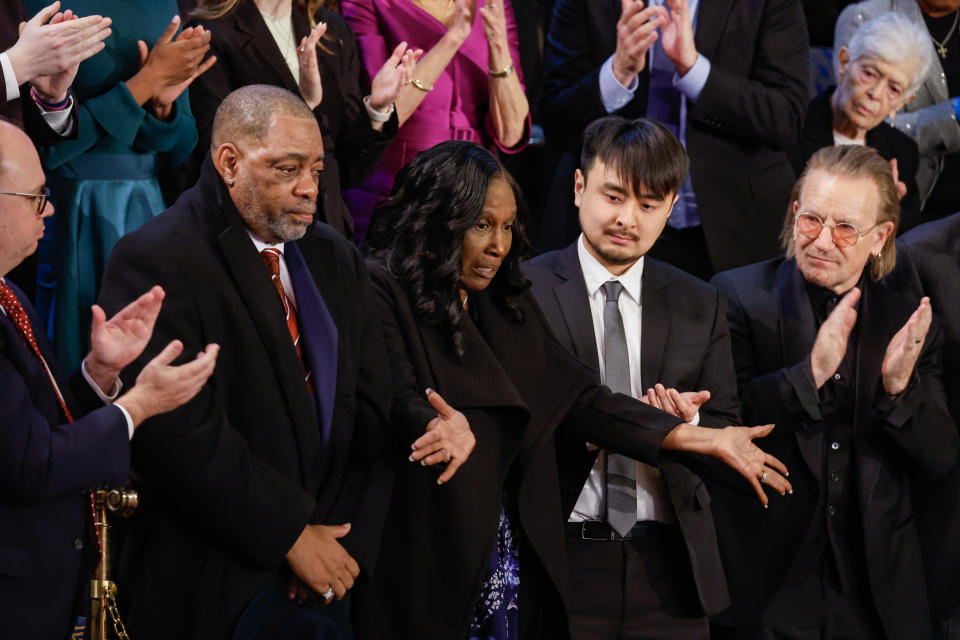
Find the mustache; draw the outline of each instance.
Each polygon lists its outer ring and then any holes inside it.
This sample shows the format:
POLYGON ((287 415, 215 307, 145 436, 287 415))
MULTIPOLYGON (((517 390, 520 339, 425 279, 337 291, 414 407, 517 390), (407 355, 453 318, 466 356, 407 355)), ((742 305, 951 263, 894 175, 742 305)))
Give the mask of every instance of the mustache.
POLYGON ((636 241, 640 239, 640 236, 636 233, 632 231, 628 231, 613 227, 615 228, 608 228, 604 230, 604 235, 614 235, 627 238, 636 241))

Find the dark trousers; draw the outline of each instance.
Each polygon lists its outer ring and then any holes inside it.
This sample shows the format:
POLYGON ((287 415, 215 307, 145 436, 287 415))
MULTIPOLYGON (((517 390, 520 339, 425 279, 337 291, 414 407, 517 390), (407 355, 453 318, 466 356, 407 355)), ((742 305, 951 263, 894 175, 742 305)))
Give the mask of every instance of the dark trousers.
POLYGON ((653 524, 638 538, 626 540, 585 540, 568 533, 567 540, 570 576, 569 605, 572 639, 577 640, 607 640, 648 639, 707 640, 708 624, 701 609, 685 544, 678 526, 653 524))
POLYGON ((648 253, 652 257, 672 265, 705 281, 710 279, 714 275, 714 271, 708 250, 702 226, 698 225, 682 229, 676 229, 666 226, 658 239, 648 253))
POLYGON ((884 640, 886 636, 871 598, 865 575, 859 580, 848 581, 852 586, 846 593, 841 592, 836 573, 829 560, 825 558, 803 583, 797 586, 783 584, 763 613, 763 640, 884 640))

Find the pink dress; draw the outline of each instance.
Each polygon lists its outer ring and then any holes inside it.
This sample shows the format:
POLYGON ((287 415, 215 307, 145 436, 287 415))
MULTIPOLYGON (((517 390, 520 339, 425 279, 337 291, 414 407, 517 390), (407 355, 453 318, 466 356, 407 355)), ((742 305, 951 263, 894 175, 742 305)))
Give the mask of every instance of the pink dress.
MULTIPOLYGON (((471 33, 416 110, 403 125, 372 176, 363 186, 344 191, 344 198, 354 218, 356 239, 363 239, 373 206, 389 193, 398 170, 421 151, 441 142, 453 139, 473 141, 491 150, 514 154, 525 147, 529 138, 530 118, 520 144, 510 149, 503 148, 496 139, 489 114, 488 49, 482 19, 477 12, 471 33)), ((379 71, 395 47, 403 41, 426 52, 433 48, 446 32, 446 26, 410 0, 342 0, 342 11, 356 35, 368 81, 379 71)), ((515 72, 522 77, 516 24, 511 2, 504 0, 509 49, 515 72)))

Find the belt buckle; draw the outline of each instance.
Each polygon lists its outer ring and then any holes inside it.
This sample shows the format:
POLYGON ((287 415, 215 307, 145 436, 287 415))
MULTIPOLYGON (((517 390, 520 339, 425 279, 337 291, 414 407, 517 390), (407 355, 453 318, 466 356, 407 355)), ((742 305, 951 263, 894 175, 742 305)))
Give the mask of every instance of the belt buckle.
POLYGON ((610 531, 610 538, 592 536, 588 535, 587 528, 588 524, 594 523, 598 523, 602 524, 602 521, 590 521, 586 520, 581 522, 581 539, 593 541, 605 541, 607 540, 612 541, 616 540, 616 533, 611 526, 610 531))

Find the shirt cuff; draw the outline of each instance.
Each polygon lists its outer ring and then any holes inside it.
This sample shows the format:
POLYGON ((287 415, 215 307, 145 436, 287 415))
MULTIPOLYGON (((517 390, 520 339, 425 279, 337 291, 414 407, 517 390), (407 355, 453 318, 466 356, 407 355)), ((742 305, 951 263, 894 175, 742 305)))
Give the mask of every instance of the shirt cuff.
POLYGON ((699 426, 700 418, 699 410, 695 415, 688 423, 693 425, 695 426, 699 426))
POLYGON ((622 85, 613 73, 611 55, 601 67, 599 74, 599 84, 601 100, 606 111, 611 113, 620 109, 632 100, 639 83, 638 77, 634 76, 628 88, 622 85))
POLYGON ((101 401, 107 404, 113 403, 118 397, 123 385, 119 377, 115 381, 113 386, 108 394, 104 393, 88 373, 84 359, 81 364, 81 371, 84 378, 89 385, 94 391, 101 401))
POLYGON ((120 410, 126 422, 127 426, 128 436, 128 440, 132 440, 134 433, 134 426, 132 418, 128 411, 120 404, 114 404, 114 406, 120 410))
POLYGON ((6 99, 8 102, 20 98, 19 88, 13 67, 6 52, 0 53, 0 67, 2 70, 5 82, 5 89, 6 99))
POLYGON ((706 83, 711 69, 711 64, 709 60, 702 55, 698 54, 697 60, 684 76, 674 74, 673 81, 674 87, 683 94, 686 98, 692 102, 696 102, 706 83))
POLYGON ((71 114, 74 107, 74 99, 71 94, 68 99, 68 104, 65 108, 55 111, 47 111, 40 103, 36 103, 42 117, 46 123, 54 132, 60 136, 64 136, 70 134, 71 122, 71 114))

